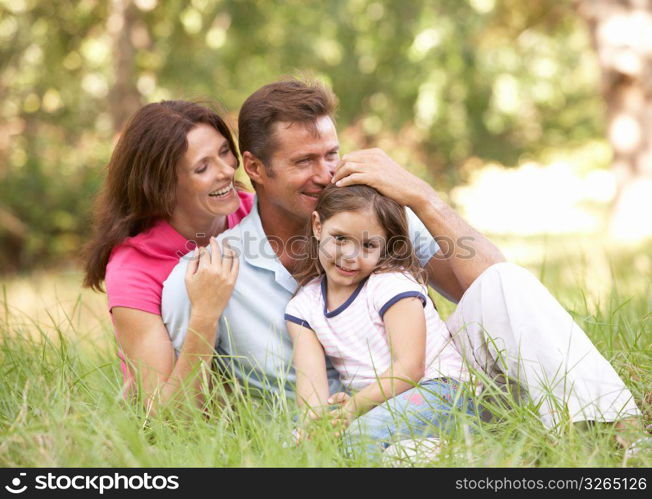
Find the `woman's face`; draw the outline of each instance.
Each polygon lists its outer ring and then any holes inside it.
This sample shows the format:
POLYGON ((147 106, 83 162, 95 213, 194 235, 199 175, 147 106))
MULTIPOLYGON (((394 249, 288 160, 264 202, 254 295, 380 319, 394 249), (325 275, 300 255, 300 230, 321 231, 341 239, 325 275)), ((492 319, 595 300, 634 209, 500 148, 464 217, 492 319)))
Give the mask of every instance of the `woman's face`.
POLYGON ((239 198, 233 184, 237 160, 226 138, 211 126, 204 124, 198 124, 187 135, 188 149, 177 166, 177 178, 175 216, 179 216, 194 223, 201 224, 209 222, 216 217, 231 214, 239 208, 239 198))

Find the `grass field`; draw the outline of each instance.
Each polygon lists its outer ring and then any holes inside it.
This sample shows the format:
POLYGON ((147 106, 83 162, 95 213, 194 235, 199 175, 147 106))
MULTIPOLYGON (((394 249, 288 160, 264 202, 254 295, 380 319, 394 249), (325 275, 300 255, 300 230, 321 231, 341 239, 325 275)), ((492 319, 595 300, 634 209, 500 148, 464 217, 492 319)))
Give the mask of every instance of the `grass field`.
MULTIPOLYGON (((293 427, 294 403, 279 399, 262 401, 240 393, 231 396, 231 406, 212 408, 207 416, 199 411, 185 411, 172 417, 148 417, 139 406, 125 403, 121 390, 121 377, 110 320, 105 307, 105 297, 81 289, 78 271, 42 273, 3 279, 0 294, 0 466, 18 467, 37 466, 163 466, 374 466, 378 463, 365 457, 347 457, 335 435, 324 426, 312 440, 297 447, 288 444, 293 427)), ((596 238, 496 239, 510 259, 531 269, 570 312, 625 381, 645 415, 646 425, 652 418, 652 245, 629 249, 617 249, 596 238)), ((475 432, 461 431, 444 441, 443 452, 427 465, 438 466, 593 467, 652 466, 652 455, 646 454, 629 463, 615 444, 610 426, 578 428, 573 425, 551 434, 540 424, 532 407, 526 405, 500 412, 499 422, 481 425, 475 432)), ((437 301, 443 316, 454 307, 437 301)))

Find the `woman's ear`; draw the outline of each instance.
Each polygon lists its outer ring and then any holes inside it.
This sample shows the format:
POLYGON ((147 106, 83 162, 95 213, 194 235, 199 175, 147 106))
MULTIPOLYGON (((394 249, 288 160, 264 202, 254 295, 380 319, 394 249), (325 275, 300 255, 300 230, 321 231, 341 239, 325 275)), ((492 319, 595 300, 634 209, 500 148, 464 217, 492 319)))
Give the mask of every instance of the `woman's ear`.
POLYGON ((322 239, 321 238, 321 224, 319 214, 315 211, 314 210, 311 216, 312 229, 314 237, 318 240, 322 239))

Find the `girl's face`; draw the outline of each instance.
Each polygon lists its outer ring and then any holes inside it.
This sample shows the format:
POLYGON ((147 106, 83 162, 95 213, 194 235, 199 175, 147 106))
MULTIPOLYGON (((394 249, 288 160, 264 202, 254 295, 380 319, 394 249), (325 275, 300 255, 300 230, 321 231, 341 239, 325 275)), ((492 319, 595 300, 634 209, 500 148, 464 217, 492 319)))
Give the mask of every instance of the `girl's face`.
POLYGON ((369 275, 377 266, 386 243, 386 232, 377 219, 376 215, 369 209, 351 212, 341 212, 322 222, 317 212, 312 212, 312 223, 313 233, 319 241, 319 260, 326 273, 330 283, 345 287, 354 286, 369 275))
POLYGON ((239 205, 239 198, 233 184, 237 160, 226 139, 214 128, 205 124, 198 124, 187 135, 188 148, 177 167, 176 205, 175 211, 189 219, 204 222, 212 220, 217 216, 227 215, 236 211, 239 205))

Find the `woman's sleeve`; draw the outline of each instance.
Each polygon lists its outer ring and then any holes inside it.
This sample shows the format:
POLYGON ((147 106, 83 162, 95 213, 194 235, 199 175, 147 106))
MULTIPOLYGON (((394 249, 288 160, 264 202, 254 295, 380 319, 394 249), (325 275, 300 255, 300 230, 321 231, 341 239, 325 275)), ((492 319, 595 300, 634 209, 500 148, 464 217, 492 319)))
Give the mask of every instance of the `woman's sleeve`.
POLYGON ((161 297, 162 283, 158 283, 155 278, 149 275, 141 268, 126 266, 116 266, 108 265, 105 280, 109 311, 114 307, 124 307, 136 309, 158 315, 161 315, 161 297))

